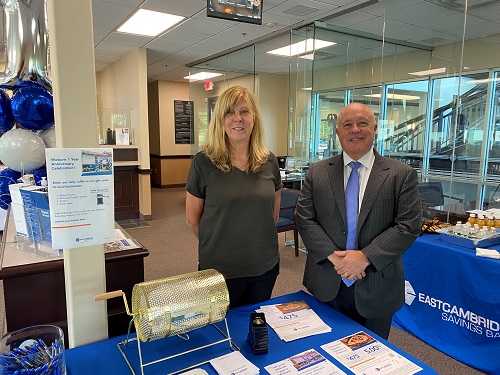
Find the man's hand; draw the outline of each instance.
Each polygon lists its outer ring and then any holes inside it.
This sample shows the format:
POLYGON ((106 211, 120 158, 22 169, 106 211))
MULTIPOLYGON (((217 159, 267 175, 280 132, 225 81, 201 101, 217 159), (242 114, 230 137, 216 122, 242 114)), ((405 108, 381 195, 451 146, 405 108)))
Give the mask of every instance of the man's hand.
POLYGON ((339 250, 330 255, 328 258, 334 265, 335 269, 340 276, 349 279, 355 280, 359 280, 366 276, 365 269, 370 263, 367 257, 362 251, 358 250, 339 250))

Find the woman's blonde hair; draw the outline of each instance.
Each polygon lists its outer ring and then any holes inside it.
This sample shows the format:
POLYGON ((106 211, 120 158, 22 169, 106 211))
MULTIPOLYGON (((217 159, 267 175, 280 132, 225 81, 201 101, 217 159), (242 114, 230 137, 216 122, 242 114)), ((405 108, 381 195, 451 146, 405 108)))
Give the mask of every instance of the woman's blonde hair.
POLYGON ((229 141, 224 128, 225 115, 234 108, 240 99, 244 99, 253 115, 254 126, 250 138, 248 167, 247 170, 254 172, 258 171, 268 160, 269 152, 264 143, 264 133, 262 117, 254 94, 247 88, 240 86, 234 86, 225 90, 217 99, 212 117, 208 129, 206 142, 202 149, 204 153, 217 167, 221 171, 227 173, 231 171, 233 167, 230 158, 229 141))

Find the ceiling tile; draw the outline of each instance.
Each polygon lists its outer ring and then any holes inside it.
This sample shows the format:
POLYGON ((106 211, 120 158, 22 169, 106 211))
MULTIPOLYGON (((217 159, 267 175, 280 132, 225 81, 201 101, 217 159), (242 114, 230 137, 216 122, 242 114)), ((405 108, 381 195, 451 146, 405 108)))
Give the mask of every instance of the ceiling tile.
POLYGON ((96 29, 104 30, 109 31, 113 31, 120 23, 120 21, 102 17, 96 16, 94 14, 93 19, 93 28, 96 29))
MULTIPOLYGON (((316 36, 335 40, 339 45, 317 52, 316 67, 325 67, 354 62, 379 56, 383 53, 390 53, 389 44, 382 48, 379 43, 365 43, 354 35, 368 33, 380 38, 384 29, 386 38, 435 46, 460 40, 463 32, 463 13, 454 11, 429 0, 380 0, 373 5, 362 6, 373 0, 264 0, 263 25, 254 25, 207 17, 205 0, 93 0, 94 41, 96 46, 96 69, 100 70, 123 52, 142 46, 147 47, 148 76, 150 80, 159 78, 184 81, 180 75, 187 75, 189 68, 178 66, 208 59, 212 56, 244 46, 251 46, 233 52, 209 63, 224 70, 229 64, 233 69, 252 70, 253 44, 257 41, 255 61, 262 71, 287 74, 290 59, 265 54, 269 50, 290 44, 290 28, 305 26, 317 19, 324 19, 328 27, 340 31, 335 34, 317 28, 316 36), (143 8, 186 16, 186 20, 157 39, 113 32, 139 5, 143 8), (336 58, 336 56, 347 53, 351 49, 348 57, 336 58), (344 12, 353 7, 360 7, 350 12, 344 12), (297 13, 301 9, 312 12, 297 13), (334 17, 339 11, 345 14, 334 17), (355 55, 351 51, 356 46, 355 55)), ((500 0, 491 6, 470 10, 467 19, 466 38, 495 34, 500 34, 500 0)), ((293 41, 300 40, 302 36, 293 36, 293 41)))
POLYGON ((190 17, 196 14, 201 13, 206 13, 206 0, 191 0, 187 1, 181 0, 176 1, 154 0, 147 0, 140 8, 145 9, 161 12, 182 16, 186 17, 190 17))
POLYGON ((93 16, 96 16, 122 22, 121 21, 128 17, 135 10, 135 6, 120 5, 106 1, 102 0, 92 0, 92 12, 93 16))
POLYGON ((117 32, 114 32, 110 34, 106 40, 112 42, 126 44, 136 46, 142 46, 152 40, 152 38, 150 37, 135 35, 117 32))

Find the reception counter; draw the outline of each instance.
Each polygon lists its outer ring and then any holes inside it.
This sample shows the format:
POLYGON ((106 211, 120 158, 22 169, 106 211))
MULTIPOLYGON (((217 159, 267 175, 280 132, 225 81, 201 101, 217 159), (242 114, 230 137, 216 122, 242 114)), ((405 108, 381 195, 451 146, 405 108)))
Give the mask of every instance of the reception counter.
MULTIPOLYGON (((394 315, 393 324, 397 327, 409 332, 440 351, 470 366, 492 374, 500 374, 500 260, 477 257, 474 249, 467 248, 444 242, 438 234, 425 234, 418 238, 412 247, 403 255, 406 283, 406 302, 402 309, 394 315)), ((500 249, 500 245, 490 247, 500 249)))

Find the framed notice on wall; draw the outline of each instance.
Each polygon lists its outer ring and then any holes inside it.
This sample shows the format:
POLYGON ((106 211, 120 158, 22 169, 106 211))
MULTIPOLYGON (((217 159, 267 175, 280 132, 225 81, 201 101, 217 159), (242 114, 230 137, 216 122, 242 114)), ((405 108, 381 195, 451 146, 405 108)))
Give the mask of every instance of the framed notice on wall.
POLYGON ((194 144, 194 113, 193 109, 194 105, 193 101, 174 100, 174 112, 175 134, 175 144, 194 144))

